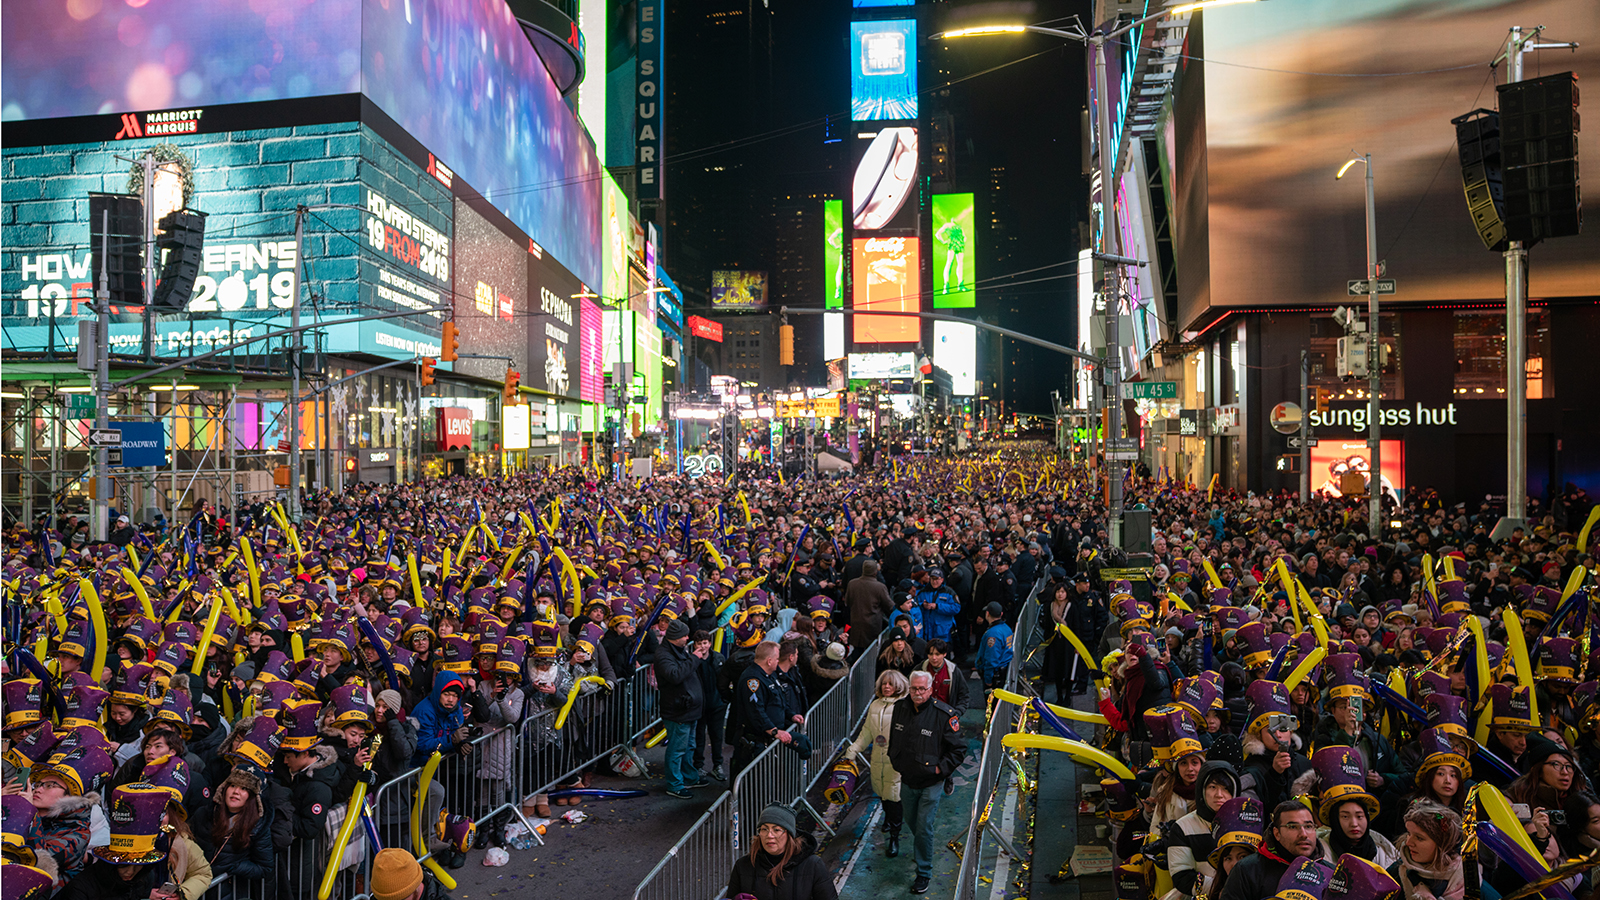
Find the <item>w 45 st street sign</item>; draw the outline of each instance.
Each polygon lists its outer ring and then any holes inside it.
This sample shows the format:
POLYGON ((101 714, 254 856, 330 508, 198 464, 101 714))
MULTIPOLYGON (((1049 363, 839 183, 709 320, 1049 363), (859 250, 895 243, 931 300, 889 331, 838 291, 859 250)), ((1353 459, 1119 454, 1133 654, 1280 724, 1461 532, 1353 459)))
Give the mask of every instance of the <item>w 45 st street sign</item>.
POLYGON ((1122 382, 1122 399, 1176 399, 1178 395, 1176 382, 1168 381, 1158 382, 1122 382))

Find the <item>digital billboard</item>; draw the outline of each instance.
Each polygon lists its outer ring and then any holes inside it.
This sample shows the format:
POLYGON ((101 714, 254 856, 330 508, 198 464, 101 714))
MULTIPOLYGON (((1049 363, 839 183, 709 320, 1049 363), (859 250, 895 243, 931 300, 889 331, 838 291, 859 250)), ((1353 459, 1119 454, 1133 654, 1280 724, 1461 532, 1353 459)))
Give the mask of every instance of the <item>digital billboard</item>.
MULTIPOLYGON (((1309 448, 1311 490, 1335 497, 1342 496, 1340 485, 1342 475, 1348 471, 1360 471, 1370 486, 1370 450, 1367 441, 1358 438, 1354 439, 1321 438, 1317 445, 1309 448)), ((1383 490, 1398 501, 1402 500, 1405 487, 1405 442, 1401 440, 1380 439, 1383 490)))
POLYGON ((583 401, 594 403, 602 402, 604 397, 604 350, 602 343, 604 336, 604 319, 602 309, 589 299, 580 299, 580 396, 583 401))
POLYGON ((581 323, 579 319, 579 295, 585 292, 582 283, 547 253, 540 258, 529 255, 530 276, 529 318, 526 330, 531 370, 524 372, 522 384, 557 396, 579 398, 581 390, 581 323))
POLYGON ((916 22, 908 20, 851 22, 851 99, 852 119, 856 121, 911 120, 918 118, 916 22))
MULTIPOLYGON (((3 153, 8 218, 0 229, 0 309, 5 349, 25 352, 70 351, 76 347, 78 320, 92 317, 89 302, 94 286, 86 189, 129 194, 137 185, 129 159, 153 152, 164 171, 156 180, 157 215, 181 207, 208 213, 204 246, 194 290, 178 311, 158 310, 152 352, 159 357, 204 351, 287 321, 292 312, 295 268, 294 212, 296 203, 343 202, 360 208, 318 210, 306 218, 307 283, 304 296, 317 295, 317 311, 330 318, 358 311, 383 312, 451 305, 454 205, 447 191, 368 128, 353 122, 308 129, 279 128, 40 146, 8 144, 3 153), (291 147, 311 161, 307 164, 263 163, 263 158, 291 147), (280 189, 263 190, 260 178, 273 178, 280 189), (54 177, 19 177, 32 171, 51 171, 54 177)), ((368 352, 391 357, 438 353, 438 312, 415 317, 330 327, 327 348, 336 352, 368 352)), ((142 339, 142 306, 114 312, 110 340, 117 353, 137 353, 142 339)))
MULTIPOLYGON (((1175 331, 1209 320, 1218 308, 1259 304, 1348 304, 1347 281, 1365 274, 1365 202, 1360 165, 1336 182, 1333 176, 1355 149, 1372 156, 1379 249, 1399 287, 1393 300, 1403 303, 1504 299, 1505 266, 1500 254, 1485 251, 1467 211, 1451 119, 1477 107, 1494 107, 1494 87, 1481 66, 1520 8, 1509 3, 1419 5, 1407 0, 1337 3, 1290 0, 1210 9, 1192 21, 1173 99, 1174 229, 1180 299, 1175 331), (1404 31, 1410 52, 1403 66, 1371 43, 1370 35, 1404 31), (1434 73, 1401 79, 1369 76, 1421 69, 1434 73), (1219 61, 1250 61, 1248 68, 1219 61), (1424 7, 1444 14, 1419 14, 1424 7)), ((1533 251, 1537 296, 1593 296, 1600 279, 1600 229, 1544 242, 1533 251)), ((1600 19, 1591 3, 1546 3, 1536 7, 1553 40, 1577 42, 1577 50, 1535 54, 1545 74, 1569 69, 1581 73, 1600 72, 1600 19)), ((1600 159, 1600 128, 1579 131, 1577 157, 1600 159)))
POLYGON ((837 359, 846 355, 845 344, 845 322, 846 316, 840 312, 832 312, 823 314, 824 359, 837 359))
POLYGON ((876 352, 852 353, 848 355, 848 377, 852 379, 865 380, 910 379, 914 377, 914 356, 911 351, 904 352, 876 352))
POLYGON ((525 404, 503 406, 501 410, 502 422, 502 450, 525 450, 530 448, 530 406, 525 404))
POLYGON ((975 325, 935 320, 933 361, 934 365, 945 370, 952 379, 952 394, 956 396, 971 396, 976 394, 977 329, 975 325))
POLYGON ((602 235, 603 277, 601 283, 601 295, 613 303, 624 301, 628 293, 627 284, 629 245, 631 233, 629 201, 608 171, 603 177, 602 191, 603 199, 603 228, 602 235))
POLYGON ((501 359, 462 359, 453 364, 455 372, 499 381, 508 367, 523 374, 523 383, 530 385, 528 343, 526 339, 528 316, 528 250, 517 238, 502 231, 459 198, 456 202, 455 267, 460 288, 455 297, 455 320, 463 353, 509 357, 509 361, 501 359))
POLYGON ((916 233, 918 224, 918 205, 915 200, 918 169, 918 135, 915 127, 900 126, 859 133, 854 146, 854 170, 852 182, 852 221, 854 232, 916 233))
POLYGON ((934 194, 931 205, 933 308, 973 308, 976 303, 975 283, 976 279, 975 212, 974 195, 970 193, 934 194))
POLYGON ((714 270, 712 274, 711 301, 713 308, 725 310, 763 310, 767 303, 767 272, 743 270, 714 270))
POLYGON ((897 6, 910 6, 915 4, 916 0, 852 0, 852 6, 856 8, 892 7, 897 6))
POLYGON ((843 213, 843 200, 825 200, 823 204, 823 231, 825 236, 824 255, 824 265, 825 309, 840 309, 844 307, 844 280, 845 269, 843 213))
POLYGON ((860 311, 877 310, 904 312, 920 312, 920 269, 919 240, 914 237, 880 237, 853 239, 853 308, 859 312, 853 317, 853 342, 858 343, 915 343, 920 337, 920 319, 909 316, 886 316, 860 315, 860 311))

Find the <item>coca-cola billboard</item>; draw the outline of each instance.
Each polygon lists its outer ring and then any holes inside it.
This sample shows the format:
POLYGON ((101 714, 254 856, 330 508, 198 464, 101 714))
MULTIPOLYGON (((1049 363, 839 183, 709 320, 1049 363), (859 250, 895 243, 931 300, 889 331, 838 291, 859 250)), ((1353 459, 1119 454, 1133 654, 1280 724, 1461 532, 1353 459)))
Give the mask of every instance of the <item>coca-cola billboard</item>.
POLYGON ((472 442, 473 430, 473 414, 470 409, 459 407, 438 407, 437 412, 437 451, 470 451, 472 442))

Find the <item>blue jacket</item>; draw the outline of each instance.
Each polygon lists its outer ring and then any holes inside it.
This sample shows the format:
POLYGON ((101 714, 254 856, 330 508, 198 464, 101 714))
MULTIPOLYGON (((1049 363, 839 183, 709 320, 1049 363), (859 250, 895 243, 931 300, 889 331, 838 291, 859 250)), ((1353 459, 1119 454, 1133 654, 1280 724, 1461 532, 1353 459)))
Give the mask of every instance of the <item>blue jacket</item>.
POLYGON ((981 677, 986 684, 992 684, 997 677, 1009 667, 1013 654, 1014 635, 1010 626, 1002 621, 990 627, 983 636, 978 654, 977 667, 981 677))
POLYGON ((435 750, 445 753, 451 752, 454 747, 453 733, 465 724, 462 702, 458 701, 456 708, 446 711, 439 702, 443 688, 453 682, 459 688, 464 700, 465 684, 456 673, 442 671, 436 673, 432 690, 429 696, 415 706, 411 716, 417 730, 417 745, 411 761, 413 766, 423 765, 435 750))
POLYGON ((961 611, 961 602, 954 592, 946 586, 937 589, 927 588, 917 593, 914 608, 921 611, 924 625, 922 636, 925 640, 939 639, 948 640, 953 629, 956 615, 961 611), (935 603, 937 608, 933 610, 925 609, 923 604, 935 603))

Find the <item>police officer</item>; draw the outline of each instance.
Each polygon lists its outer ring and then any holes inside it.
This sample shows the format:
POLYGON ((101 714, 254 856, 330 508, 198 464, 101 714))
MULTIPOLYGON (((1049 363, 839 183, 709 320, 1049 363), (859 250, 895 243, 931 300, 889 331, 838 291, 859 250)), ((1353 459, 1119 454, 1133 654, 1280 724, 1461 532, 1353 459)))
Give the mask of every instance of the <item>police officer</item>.
POLYGON ((775 673, 778 667, 779 645, 773 642, 763 641, 757 645, 753 660, 734 687, 735 704, 738 710, 738 731, 729 778, 735 778, 773 739, 787 744, 794 738, 786 729, 791 722, 800 718, 789 713, 788 689, 779 681, 775 673))
MULTIPOLYGON (((812 574, 814 560, 808 555, 797 559, 794 572, 789 583, 788 606, 798 609, 804 609, 810 598, 822 592, 822 586, 812 574)), ((797 549, 796 553, 804 553, 797 549)))
POLYGON ((981 639, 976 667, 986 691, 997 687, 1003 681, 1012 659, 1014 639, 1013 631, 1005 620, 1005 611, 999 602, 990 602, 984 611, 981 624, 985 631, 981 639))
POLYGON ((934 819, 950 778, 966 757, 966 743, 960 737, 960 711, 933 697, 933 675, 919 669, 911 674, 909 696, 898 701, 893 709, 888 746, 889 759, 901 780, 901 803, 914 840, 916 873, 910 892, 920 894, 929 889, 934 849, 934 819))

